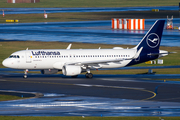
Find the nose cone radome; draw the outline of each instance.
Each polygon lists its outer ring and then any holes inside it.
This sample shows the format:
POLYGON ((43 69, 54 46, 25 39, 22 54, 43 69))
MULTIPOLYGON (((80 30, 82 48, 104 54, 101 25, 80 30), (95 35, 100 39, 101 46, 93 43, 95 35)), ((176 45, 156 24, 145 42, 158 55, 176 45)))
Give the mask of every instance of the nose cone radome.
POLYGON ((7 63, 8 64, 6 60, 7 59, 3 60, 2 65, 6 67, 7 67, 7 63))
POLYGON ((5 59, 2 63, 3 66, 11 68, 10 67, 12 66, 10 64, 12 63, 8 60, 10 59, 5 59))

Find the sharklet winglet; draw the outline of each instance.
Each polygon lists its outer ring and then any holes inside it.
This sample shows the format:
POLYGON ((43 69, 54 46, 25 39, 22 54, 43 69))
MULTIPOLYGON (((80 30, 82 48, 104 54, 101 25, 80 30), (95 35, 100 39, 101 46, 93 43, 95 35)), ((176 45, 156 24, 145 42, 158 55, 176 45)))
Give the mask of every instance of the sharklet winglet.
POLYGON ((72 45, 73 44, 69 44, 67 48, 65 49, 70 49, 72 45))

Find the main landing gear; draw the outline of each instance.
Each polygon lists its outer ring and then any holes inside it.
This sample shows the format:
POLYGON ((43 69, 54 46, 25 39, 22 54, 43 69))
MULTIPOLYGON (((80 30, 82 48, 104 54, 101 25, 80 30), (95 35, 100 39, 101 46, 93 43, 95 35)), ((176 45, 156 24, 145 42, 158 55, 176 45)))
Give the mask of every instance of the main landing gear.
POLYGON ((85 76, 87 78, 93 78, 93 74, 91 73, 86 73, 85 76))
POLYGON ((87 78, 93 78, 93 74, 91 72, 90 74, 90 69, 85 70, 88 72, 85 74, 86 79, 87 78))
POLYGON ((26 69, 25 71, 24 69, 24 74, 23 78, 25 78, 26 80, 27 76, 28 69, 26 69))
MULTIPOLYGON (((85 76, 87 78, 92 78, 93 76, 93 74, 91 73, 86 73, 85 76)), ((79 76, 77 75, 73 76, 70 77, 74 78, 77 78, 79 76)))

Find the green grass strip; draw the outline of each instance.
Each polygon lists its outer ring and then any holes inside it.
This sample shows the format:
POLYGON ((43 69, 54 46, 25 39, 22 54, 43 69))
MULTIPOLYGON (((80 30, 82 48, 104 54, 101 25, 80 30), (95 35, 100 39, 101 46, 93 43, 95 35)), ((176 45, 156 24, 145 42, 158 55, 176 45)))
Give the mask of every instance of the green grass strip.
POLYGON ((15 100, 18 99, 23 99, 21 97, 9 95, 0 95, 0 101, 15 100))

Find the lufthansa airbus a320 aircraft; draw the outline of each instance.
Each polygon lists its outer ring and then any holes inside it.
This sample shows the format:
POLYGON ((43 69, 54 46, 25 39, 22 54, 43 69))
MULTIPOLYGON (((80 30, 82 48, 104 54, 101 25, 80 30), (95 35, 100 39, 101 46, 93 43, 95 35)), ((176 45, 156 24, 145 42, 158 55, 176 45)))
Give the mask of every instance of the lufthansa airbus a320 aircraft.
POLYGON ((113 68, 124 67, 133 65, 145 62, 151 60, 157 59, 157 58, 165 56, 169 54, 168 51, 160 50, 159 49, 160 44, 163 30, 164 26, 165 20, 157 20, 140 42, 136 47, 129 49, 124 49, 120 47, 115 47, 112 49, 70 49, 71 45, 71 44, 66 48, 68 49, 44 49, 28 50, 28 49, 15 52, 10 55, 10 57, 5 59, 2 63, 5 67, 7 67, 17 69, 21 69, 25 70, 24 77, 25 78, 27 78, 27 73, 28 69, 36 69, 41 70, 42 75, 43 74, 54 74, 62 70, 63 74, 64 75, 69 76, 76 77, 83 72, 88 72, 84 75, 88 78, 92 78, 93 74, 89 71, 93 69, 109 68, 113 68))

